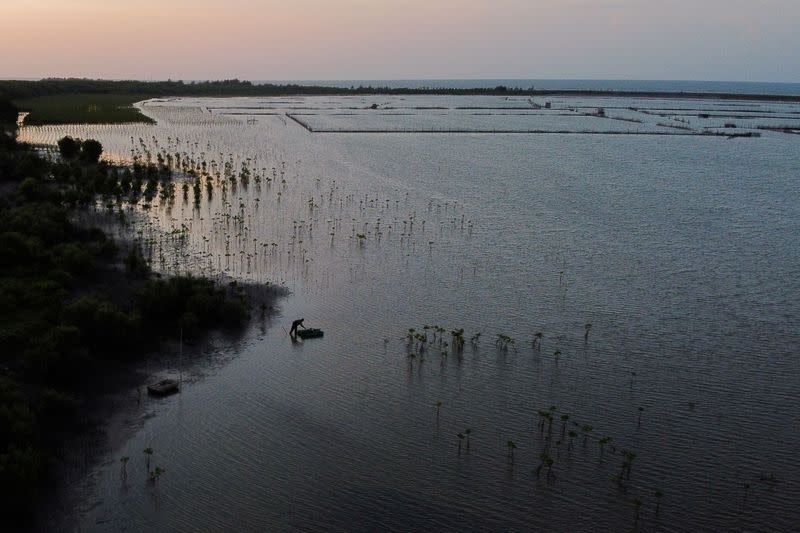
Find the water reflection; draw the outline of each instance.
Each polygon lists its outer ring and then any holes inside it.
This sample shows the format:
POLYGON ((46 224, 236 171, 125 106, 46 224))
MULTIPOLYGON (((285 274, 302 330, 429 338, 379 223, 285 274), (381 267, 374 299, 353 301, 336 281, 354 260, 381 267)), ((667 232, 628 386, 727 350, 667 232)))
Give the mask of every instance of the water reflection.
MULTIPOLYGON (((178 99, 144 106, 160 123, 154 126, 71 126, 23 130, 28 139, 52 140, 66 132, 97 137, 118 157, 181 157, 211 174, 212 195, 204 175, 196 208, 191 176, 185 201, 180 189, 127 212, 156 265, 168 272, 202 272, 285 285, 292 290, 274 321, 256 322, 239 343, 222 344, 211 368, 198 363, 198 375, 175 400, 145 401, 131 423, 136 429, 113 449, 80 489, 80 522, 85 529, 406 529, 615 530, 637 528, 666 531, 792 529, 800 519, 793 503, 800 496, 797 418, 797 307, 800 216, 795 183, 796 137, 770 133, 757 140, 692 137, 506 135, 314 134, 277 115, 257 114, 259 108, 315 107, 316 120, 341 121, 333 113, 373 103, 368 99, 178 99), (283 328, 299 315, 325 331, 325 338, 292 343, 283 328), (148 483, 144 448, 165 471, 156 484, 148 483), (409 327, 428 334, 424 352, 407 338, 409 327), (454 350, 452 331, 464 328, 464 350, 454 350), (118 464, 130 456, 124 491, 118 464), (238 107, 248 107, 247 115, 225 115, 238 107), (428 325, 445 328, 435 341, 428 325)), ((692 128, 713 127, 728 103, 553 101, 554 105, 578 109, 604 106, 606 114, 688 120, 692 128), (710 118, 662 113, 670 106, 710 118)), ((497 99, 397 101, 393 107, 512 107, 520 104, 497 99)), ((461 121, 457 110, 435 120, 461 121)), ((775 113, 794 110, 773 103, 775 113)), ((383 120, 372 115, 345 120, 383 120)))

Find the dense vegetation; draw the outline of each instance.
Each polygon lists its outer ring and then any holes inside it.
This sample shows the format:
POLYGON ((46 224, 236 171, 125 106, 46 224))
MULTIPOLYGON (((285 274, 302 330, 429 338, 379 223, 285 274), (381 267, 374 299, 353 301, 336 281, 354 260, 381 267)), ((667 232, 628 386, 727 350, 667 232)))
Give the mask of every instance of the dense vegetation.
POLYGON ((98 161, 102 147, 95 141, 64 140, 59 144, 65 157, 56 163, 41 158, 29 147, 17 144, 13 136, 14 125, 7 121, 14 113, 5 114, 6 124, 0 126, 0 347, 0 507, 6 516, 23 521, 37 501, 37 495, 56 461, 58 445, 64 434, 79 425, 82 402, 88 397, 87 383, 102 378, 104 369, 141 357, 168 337, 196 337, 209 328, 242 326, 250 314, 245 298, 231 288, 219 288, 209 280, 186 277, 163 279, 151 272, 136 244, 126 251, 99 229, 81 227, 72 222, 73 211, 96 201, 99 195, 111 200, 148 194, 148 184, 171 179, 171 172, 152 164, 123 169, 98 161))
POLYGON ((428 95, 492 95, 541 96, 559 94, 578 96, 600 96, 605 95, 629 97, 665 97, 787 101, 800 101, 800 95, 755 95, 720 93, 581 90, 546 90, 533 88, 523 89, 501 86, 482 88, 409 88, 360 86, 347 88, 339 87, 270 83, 258 84, 247 81, 231 80, 188 82, 178 81, 121 81, 78 79, 66 79, 45 79, 36 81, 0 80, 0 101, 4 96, 11 100, 65 94, 138 96, 140 100, 149 97, 190 96, 274 96, 297 95, 372 95, 376 94, 405 95, 423 94, 428 95))
POLYGON ((256 84, 249 81, 231 80, 188 82, 178 81, 121 81, 78 79, 46 79, 37 81, 0 80, 0 94, 12 100, 61 94, 95 94, 134 95, 147 97, 160 96, 271 96, 298 95, 403 94, 462 94, 466 95, 489 94, 515 94, 520 95, 531 94, 530 90, 503 87, 470 89, 442 88, 401 88, 379 87, 353 87, 349 88, 291 84, 256 84))
POLYGON ((104 94, 55 94, 18 99, 14 101, 15 105, 29 113, 25 121, 25 125, 81 123, 97 124, 102 123, 118 123, 153 122, 150 118, 142 114, 131 104, 146 99, 146 95, 104 94))

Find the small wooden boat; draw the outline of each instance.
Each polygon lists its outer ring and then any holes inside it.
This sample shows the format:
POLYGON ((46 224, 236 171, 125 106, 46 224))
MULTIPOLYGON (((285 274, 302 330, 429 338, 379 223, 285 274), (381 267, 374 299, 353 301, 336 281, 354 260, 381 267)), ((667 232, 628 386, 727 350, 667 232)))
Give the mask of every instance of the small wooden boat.
POLYGON ((164 396, 179 392, 179 381, 172 379, 165 379, 155 383, 151 384, 147 386, 148 394, 156 396, 164 396))
POLYGON ((318 329, 312 329, 303 329, 297 331, 297 336, 303 339, 318 338, 323 337, 324 334, 322 330, 318 329))

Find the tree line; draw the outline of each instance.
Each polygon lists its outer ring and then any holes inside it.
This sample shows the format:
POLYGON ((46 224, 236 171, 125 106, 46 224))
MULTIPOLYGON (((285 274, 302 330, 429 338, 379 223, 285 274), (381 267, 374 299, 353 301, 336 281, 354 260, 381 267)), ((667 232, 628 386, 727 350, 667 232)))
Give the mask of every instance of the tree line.
POLYGON ((13 100, 33 97, 66 94, 117 94, 140 95, 144 97, 191 96, 229 96, 348 95, 474 95, 542 96, 559 95, 591 97, 598 96, 718 99, 733 100, 800 102, 800 95, 773 95, 728 93, 656 91, 624 91, 587 89, 573 90, 562 90, 508 87, 503 85, 482 88, 410 87, 382 87, 364 86, 342 87, 294 84, 257 83, 236 79, 197 81, 168 80, 164 81, 106 80, 76 78, 48 78, 40 80, 0 80, 0 101, 4 98, 13 100))
POLYGON ((65 79, 49 78, 36 81, 26 80, 0 80, 0 95, 13 100, 25 98, 63 94, 128 94, 149 96, 256 96, 313 95, 348 95, 391 94, 402 95, 425 94, 460 94, 465 95, 502 94, 531 95, 530 90, 500 86, 489 88, 407 88, 385 87, 341 87, 289 84, 257 83, 235 79, 212 81, 119 81, 70 78, 65 79))

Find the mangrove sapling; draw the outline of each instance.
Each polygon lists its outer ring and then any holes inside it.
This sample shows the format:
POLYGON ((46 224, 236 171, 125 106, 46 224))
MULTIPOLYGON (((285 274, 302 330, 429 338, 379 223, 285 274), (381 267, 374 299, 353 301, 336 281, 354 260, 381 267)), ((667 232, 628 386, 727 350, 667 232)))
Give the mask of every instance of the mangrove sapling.
POLYGON ((554 462, 554 460, 552 457, 548 457, 546 463, 548 468, 547 477, 548 481, 555 480, 556 476, 552 470, 554 462))
POLYGON ((458 452, 460 456, 460 454, 462 450, 462 444, 465 438, 465 435, 462 433, 458 433, 457 436, 459 440, 458 443, 458 452))
POLYGON ((537 349, 541 350, 541 344, 543 336, 543 332, 538 332, 533 335, 532 348, 537 349))
POLYGON ((562 414, 560 418, 562 422, 562 428, 561 435, 562 439, 563 439, 566 433, 566 428, 568 420, 569 422, 570 415, 568 414, 562 414))
POLYGON ((605 445, 609 443, 614 439, 610 438, 612 437, 606 436, 604 437, 603 437, 598 441, 600 449, 601 454, 601 458, 603 456, 604 450, 605 445))
POLYGON ((549 441, 552 437, 552 429, 554 418, 552 412, 548 412, 546 418, 548 423, 547 432, 548 430, 547 437, 546 437, 549 441))
POLYGON ((636 498, 633 500, 633 504, 635 508, 635 518, 634 525, 638 524, 640 515, 640 511, 643 504, 642 500, 640 498, 636 498))
POLYGON ((476 350, 479 346, 480 338, 481 334, 480 332, 475 334, 470 338, 470 340, 473 351, 476 350))
POLYGON ((468 429, 465 429, 464 433, 466 437, 466 447, 468 453, 470 449, 470 436, 472 432, 471 428, 466 428, 468 429))
POLYGON ((540 460, 540 464, 538 466, 536 470, 536 474, 538 478, 539 477, 542 469, 545 465, 547 465, 550 458, 549 453, 548 455, 547 451, 543 451, 539 456, 540 460))
POLYGON ((514 462, 514 451, 517 447, 513 440, 508 440, 507 443, 507 456, 510 462, 514 462))
POLYGON ((459 354, 463 352, 464 342, 464 338, 463 336, 464 332, 463 328, 461 329, 451 331, 452 342, 452 346, 453 352, 459 354))
POLYGON ((590 330, 591 330, 592 326, 590 323, 586 323, 585 326, 584 343, 588 343, 588 339, 590 330))
POLYGON ((121 466, 121 478, 123 481, 127 480, 127 464, 129 460, 129 456, 124 456, 120 458, 121 466))
POLYGON ((622 468, 618 477, 618 481, 621 485, 626 474, 627 472, 627 478, 630 478, 632 463, 636 456, 636 453, 630 450, 622 450, 623 458, 622 468))
POLYGON ((642 414, 644 410, 644 408, 640 406, 639 408, 638 406, 638 418, 637 427, 640 427, 641 425, 642 414))
POLYGON ((627 458, 628 462, 627 473, 627 477, 630 478, 632 468, 632 464, 637 455, 635 452, 631 451, 627 451, 627 458))
POLYGON ((656 507, 655 511, 656 515, 658 515, 660 511, 660 506, 661 498, 662 498, 664 494, 663 493, 660 489, 656 489, 658 490, 655 490, 654 495, 656 499, 656 507))
POLYGON ((585 446, 590 433, 593 429, 593 426, 589 425, 583 425, 581 429, 584 434, 584 446, 585 446))
POLYGON ((568 433, 569 439, 568 446, 568 450, 572 449, 573 445, 574 438, 577 436, 577 432, 573 431, 575 430, 570 430, 568 433))
POLYGON ((544 410, 539 410, 537 414, 540 418, 539 424, 538 425, 540 430, 540 434, 544 432, 545 422, 549 414, 548 411, 544 410))
POLYGON ((437 401, 435 405, 436 407, 436 413, 437 421, 440 415, 440 410, 443 404, 444 403, 440 400, 438 401, 437 401))
POLYGON ((163 468, 157 466, 154 470, 149 472, 149 479, 150 483, 154 486, 157 484, 158 480, 165 471, 165 469, 161 469, 163 468))
POLYGON ((516 346, 515 339, 509 336, 502 334, 497 334, 495 343, 499 351, 503 352, 507 352, 509 347, 512 347, 516 352, 516 346))
POLYGON ((150 463, 150 460, 153 453, 153 449, 150 447, 143 449, 143 453, 145 454, 146 458, 146 468, 149 472, 150 463))

